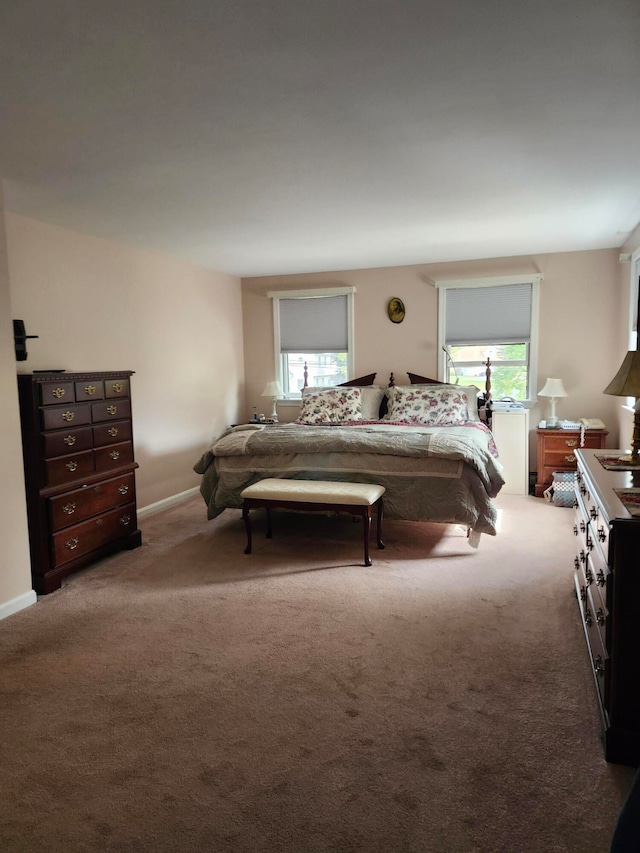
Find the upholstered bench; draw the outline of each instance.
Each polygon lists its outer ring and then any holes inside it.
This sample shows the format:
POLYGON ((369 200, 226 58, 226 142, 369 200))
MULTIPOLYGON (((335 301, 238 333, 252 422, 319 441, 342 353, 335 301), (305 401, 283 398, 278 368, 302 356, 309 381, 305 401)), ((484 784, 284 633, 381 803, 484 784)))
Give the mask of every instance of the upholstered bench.
POLYGON ((332 482, 334 481, 269 478, 257 482, 245 488, 241 493, 243 500, 243 513, 247 534, 247 546, 244 553, 250 555, 252 548, 252 537, 249 513, 252 508, 265 508, 267 516, 267 538, 272 538, 271 517, 271 509, 275 508, 300 511, 323 512, 343 512, 359 516, 363 519, 364 565, 369 567, 372 563, 369 554, 369 539, 373 507, 377 508, 377 542, 379 550, 385 547, 381 537, 384 487, 376 484, 332 482))

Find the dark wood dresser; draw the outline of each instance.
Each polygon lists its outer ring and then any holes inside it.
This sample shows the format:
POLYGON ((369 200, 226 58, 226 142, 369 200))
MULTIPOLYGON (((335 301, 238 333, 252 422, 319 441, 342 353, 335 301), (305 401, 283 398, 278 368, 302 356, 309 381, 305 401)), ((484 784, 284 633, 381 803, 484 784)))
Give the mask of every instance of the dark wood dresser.
MULTIPOLYGON (((595 450, 577 450, 576 506, 573 530, 576 542, 575 571, 575 584, 596 692, 603 723, 605 756, 608 761, 635 766, 640 764, 640 602, 640 517, 631 516, 614 490, 640 487, 640 473, 605 470, 597 459, 595 450)), ((608 450, 606 455, 615 456, 624 452, 608 450)))
MULTIPOLYGON (((537 480, 535 486, 535 497, 542 497, 544 492, 551 484, 553 471, 577 471, 575 451, 581 447, 581 430, 555 429, 537 429, 537 480)), ((604 448, 608 432, 604 430, 584 430, 584 448, 604 448)))
POLYGON ((130 388, 131 371, 92 373, 51 373, 19 374, 18 379, 33 587, 37 593, 46 594, 59 588, 63 578, 99 558, 122 548, 134 548, 141 544, 141 534, 137 526, 134 470, 138 467, 134 459, 130 388))

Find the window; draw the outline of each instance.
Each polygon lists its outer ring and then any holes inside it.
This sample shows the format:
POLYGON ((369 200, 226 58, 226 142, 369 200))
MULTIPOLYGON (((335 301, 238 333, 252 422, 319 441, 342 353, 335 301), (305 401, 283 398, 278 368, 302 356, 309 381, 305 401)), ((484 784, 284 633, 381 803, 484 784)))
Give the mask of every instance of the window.
POLYGON ((508 396, 523 402, 534 399, 536 394, 537 332, 538 298, 540 275, 521 276, 436 282, 439 289, 439 331, 440 345, 443 350, 440 375, 446 380, 466 385, 473 384, 484 390, 486 358, 491 360, 491 392, 494 399, 508 396))
POLYGON ((283 291, 268 293, 274 302, 274 317, 276 368, 276 377, 282 386, 284 398, 299 399, 305 379, 305 364, 307 373, 307 385, 312 386, 331 386, 348 380, 351 370, 353 353, 352 308, 354 288, 332 288, 319 290, 283 291))

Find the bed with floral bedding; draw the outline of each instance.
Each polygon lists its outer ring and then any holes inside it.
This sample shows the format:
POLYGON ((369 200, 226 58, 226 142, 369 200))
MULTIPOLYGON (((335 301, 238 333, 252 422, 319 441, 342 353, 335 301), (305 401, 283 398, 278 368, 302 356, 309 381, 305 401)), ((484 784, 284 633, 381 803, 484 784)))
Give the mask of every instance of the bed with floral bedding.
POLYGON ((206 503, 209 519, 229 508, 242 508, 241 490, 256 481, 271 477, 375 483, 385 486, 385 514, 387 518, 460 524, 468 529, 471 544, 477 545, 481 533, 496 535, 496 511, 493 501, 503 484, 502 468, 490 430, 477 417, 476 390, 441 384, 392 387, 338 387, 330 389, 303 389, 300 413, 295 423, 267 425, 247 424, 230 428, 205 452, 193 469, 202 476, 200 491, 206 503))

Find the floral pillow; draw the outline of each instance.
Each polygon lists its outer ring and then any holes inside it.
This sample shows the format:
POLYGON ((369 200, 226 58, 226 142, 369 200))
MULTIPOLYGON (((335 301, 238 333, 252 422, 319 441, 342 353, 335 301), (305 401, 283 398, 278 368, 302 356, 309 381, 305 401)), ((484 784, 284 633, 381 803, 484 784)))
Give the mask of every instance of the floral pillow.
MULTIPOLYGON (((361 417, 363 420, 372 421, 380 419, 383 413, 381 413, 381 405, 388 389, 381 386, 372 385, 370 386, 359 387, 361 395, 361 417)), ((308 386, 302 389, 302 399, 312 394, 326 393, 330 390, 340 390, 348 386, 331 386, 327 387, 315 386, 308 386)))
POLYGON ((315 394, 306 394, 303 398, 300 412, 297 422, 304 424, 337 424, 342 422, 362 419, 361 398, 361 389, 354 387, 336 388, 315 394))
POLYGON ((469 421, 467 396, 463 389, 459 389, 454 386, 445 387, 431 385, 421 387, 411 386, 394 388, 390 400, 388 416, 390 420, 434 426, 450 426, 463 424, 469 421))

